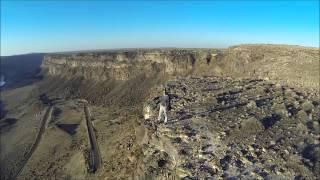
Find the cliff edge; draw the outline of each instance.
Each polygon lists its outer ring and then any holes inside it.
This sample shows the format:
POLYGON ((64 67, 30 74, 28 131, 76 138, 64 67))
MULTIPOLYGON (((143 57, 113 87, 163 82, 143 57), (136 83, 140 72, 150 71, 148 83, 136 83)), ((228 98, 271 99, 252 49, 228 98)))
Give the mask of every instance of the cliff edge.
POLYGON ((48 76, 57 76, 66 78, 75 77, 82 77, 86 79, 98 81, 103 81, 112 79, 117 80, 126 80, 134 78, 142 74, 149 76, 153 75, 170 76, 202 75, 207 76, 213 75, 218 76, 229 76, 235 78, 256 78, 275 81, 275 82, 314 91, 317 91, 319 84, 319 49, 298 46, 280 45, 241 45, 232 47, 225 49, 140 49, 118 50, 99 52, 73 53, 65 54, 50 54, 45 57, 42 66, 42 70, 48 76))

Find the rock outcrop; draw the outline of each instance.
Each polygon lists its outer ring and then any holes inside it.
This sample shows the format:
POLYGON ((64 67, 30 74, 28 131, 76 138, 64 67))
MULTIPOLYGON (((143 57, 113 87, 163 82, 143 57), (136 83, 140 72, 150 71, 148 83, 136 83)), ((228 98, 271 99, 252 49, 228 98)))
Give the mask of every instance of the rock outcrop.
POLYGON ((294 179, 319 179, 319 168, 320 163, 319 154, 319 102, 318 97, 307 95, 287 86, 279 86, 268 81, 253 79, 234 80, 229 78, 213 77, 193 77, 191 78, 179 78, 168 82, 168 94, 170 98, 169 119, 167 124, 157 121, 159 95, 161 95, 161 88, 155 88, 152 94, 145 104, 145 116, 144 125, 148 131, 150 139, 143 147, 144 161, 138 169, 144 169, 139 171, 141 177, 146 177, 174 179, 294 179))
POLYGON ((224 65, 227 67, 224 69, 226 74, 230 74, 234 77, 248 77, 272 80, 283 85, 289 85, 295 87, 301 87, 318 91, 319 87, 320 57, 319 58, 320 53, 319 48, 309 48, 297 46, 273 45, 242 45, 240 46, 235 46, 228 49, 224 52, 224 65))

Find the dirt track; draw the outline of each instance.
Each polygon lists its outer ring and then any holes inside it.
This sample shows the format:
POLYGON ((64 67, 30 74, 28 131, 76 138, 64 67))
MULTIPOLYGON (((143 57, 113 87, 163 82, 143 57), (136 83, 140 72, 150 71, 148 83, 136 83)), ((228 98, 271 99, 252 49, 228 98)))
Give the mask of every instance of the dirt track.
POLYGON ((101 157, 99 148, 93 128, 91 120, 91 116, 89 108, 86 104, 84 108, 84 109, 88 134, 89 139, 91 148, 90 157, 90 165, 93 172, 97 171, 101 166, 101 157))
POLYGON ((30 151, 25 155, 25 159, 24 159, 22 164, 17 173, 13 178, 14 179, 15 179, 19 176, 23 169, 26 164, 31 157, 34 152, 36 149, 41 140, 43 133, 44 133, 48 123, 51 118, 53 107, 54 106, 49 106, 46 111, 42 120, 40 128, 36 138, 35 141, 31 147, 30 151))

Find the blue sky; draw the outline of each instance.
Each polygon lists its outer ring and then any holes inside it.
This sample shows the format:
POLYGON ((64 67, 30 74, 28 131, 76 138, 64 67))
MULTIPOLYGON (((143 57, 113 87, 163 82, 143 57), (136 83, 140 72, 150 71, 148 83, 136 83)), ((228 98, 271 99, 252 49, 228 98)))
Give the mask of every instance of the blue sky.
POLYGON ((291 1, 257 1, 253 0, 243 1, 193 1, 189 0, 183 1, 131 1, 127 0, 119 1, 60 1, 29 1, 1 1, 1 55, 9 55, 34 52, 49 52, 79 50, 121 48, 148 47, 224 47, 232 45, 247 43, 263 43, 290 44, 319 47, 319 0, 291 1))

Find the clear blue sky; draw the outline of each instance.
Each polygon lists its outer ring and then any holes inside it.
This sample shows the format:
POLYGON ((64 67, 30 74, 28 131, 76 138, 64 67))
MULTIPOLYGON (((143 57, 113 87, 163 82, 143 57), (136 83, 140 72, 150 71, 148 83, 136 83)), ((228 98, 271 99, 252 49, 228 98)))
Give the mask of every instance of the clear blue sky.
POLYGON ((166 1, 101 1, 79 1, 75 2, 57 1, 5 1, 1 0, 1 55, 8 55, 35 52, 47 52, 96 49, 143 47, 226 47, 230 45, 249 43, 265 43, 290 44, 319 47, 319 0, 291 1, 258 1, 253 0, 245 1, 204 1, 198 2, 189 0, 172 2, 166 1))

